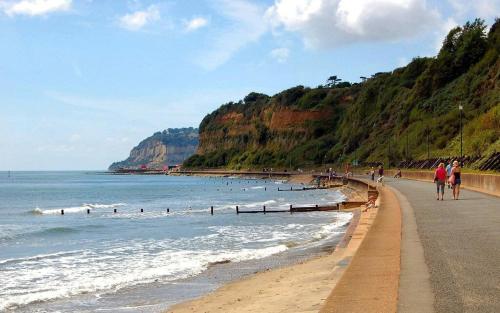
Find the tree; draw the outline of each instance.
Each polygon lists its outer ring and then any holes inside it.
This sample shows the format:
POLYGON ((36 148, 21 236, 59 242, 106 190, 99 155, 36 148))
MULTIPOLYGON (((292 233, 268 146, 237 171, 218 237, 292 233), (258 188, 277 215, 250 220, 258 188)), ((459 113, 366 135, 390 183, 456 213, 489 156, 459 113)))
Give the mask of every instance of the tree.
POLYGON ((496 18, 494 23, 490 29, 488 36, 488 40, 490 47, 495 48, 500 54, 500 19, 496 18))
POLYGON ((472 22, 468 22, 462 27, 455 27, 449 32, 444 41, 441 49, 437 57, 429 69, 428 77, 432 82, 432 90, 436 90, 466 72, 472 65, 476 63, 482 58, 486 51, 488 46, 487 38, 485 33, 486 27, 484 20, 477 19, 472 22))
POLYGON ((340 79, 335 75, 331 76, 327 79, 326 87, 327 86, 331 88, 336 86, 338 82, 342 81, 342 79, 340 79))

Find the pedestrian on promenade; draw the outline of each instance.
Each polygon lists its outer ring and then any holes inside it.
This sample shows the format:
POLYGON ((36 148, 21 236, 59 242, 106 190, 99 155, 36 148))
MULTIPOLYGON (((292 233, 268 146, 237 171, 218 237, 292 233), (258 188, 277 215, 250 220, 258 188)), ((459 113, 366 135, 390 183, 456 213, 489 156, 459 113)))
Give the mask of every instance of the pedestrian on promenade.
POLYGON ((378 176, 379 176, 377 180, 377 183, 382 183, 380 184, 384 185, 383 182, 384 174, 384 170, 382 165, 380 165, 378 169, 378 176))
POLYGON ((373 181, 376 179, 374 179, 375 175, 375 170, 372 166, 370 173, 372 182, 373 181))
POLYGON ((401 170, 399 167, 395 175, 394 174, 394 178, 401 178, 402 176, 401 170))
POLYGON ((449 180, 452 186, 454 200, 458 200, 460 192, 461 178, 461 169, 458 161, 454 160, 453 165, 450 176, 449 180))
POLYGON ((449 177, 451 176, 452 165, 452 161, 450 160, 448 163, 447 167, 446 165, 447 180, 447 184, 449 190, 451 187, 451 185, 449 181, 449 177))
POLYGON ((351 173, 351 164, 348 162, 345 167, 345 176, 348 177, 349 177, 349 176, 351 173))
POLYGON ((436 182, 437 194, 437 200, 440 200, 439 194, 441 193, 441 200, 443 200, 444 194, 445 183, 447 175, 446 176, 446 171, 444 167, 444 163, 440 163, 436 170, 435 169, 434 180, 435 184, 436 182))

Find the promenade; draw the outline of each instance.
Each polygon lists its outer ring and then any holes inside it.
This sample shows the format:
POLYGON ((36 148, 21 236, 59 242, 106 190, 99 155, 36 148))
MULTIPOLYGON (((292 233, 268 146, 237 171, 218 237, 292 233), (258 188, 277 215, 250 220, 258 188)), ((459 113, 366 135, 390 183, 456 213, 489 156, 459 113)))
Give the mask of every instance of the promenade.
POLYGON ((396 194, 401 205, 402 217, 401 271, 399 290, 398 312, 500 312, 500 198, 482 193, 461 189, 460 200, 453 200, 450 188, 445 190, 445 201, 437 201, 435 197, 435 185, 431 183, 399 179, 387 179, 386 186, 396 194))

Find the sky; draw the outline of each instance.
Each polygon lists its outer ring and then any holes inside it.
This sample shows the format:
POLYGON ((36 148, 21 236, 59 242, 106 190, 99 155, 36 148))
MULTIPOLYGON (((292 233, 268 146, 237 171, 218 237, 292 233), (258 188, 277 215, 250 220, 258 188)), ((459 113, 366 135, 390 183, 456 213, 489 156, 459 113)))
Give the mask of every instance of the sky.
POLYGON ((165 128, 197 127, 205 115, 230 101, 237 101, 253 91, 272 95, 296 85, 315 87, 332 75, 353 82, 381 71, 390 71, 406 64, 415 56, 435 56, 446 33, 453 27, 478 17, 485 19, 489 26, 500 13, 500 0, 188 0, 0 0, 0 170, 105 170, 112 162, 125 159, 131 149, 143 139, 165 128))

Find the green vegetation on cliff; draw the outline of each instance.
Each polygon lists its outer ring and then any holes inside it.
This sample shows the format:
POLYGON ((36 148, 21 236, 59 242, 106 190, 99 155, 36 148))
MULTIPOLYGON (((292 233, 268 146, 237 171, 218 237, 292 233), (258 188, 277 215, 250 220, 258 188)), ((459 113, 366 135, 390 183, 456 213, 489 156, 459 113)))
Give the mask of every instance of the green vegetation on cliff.
POLYGON ((200 143, 197 153, 185 162, 186 167, 215 167, 228 166, 234 168, 263 166, 292 167, 357 160, 363 162, 378 161, 393 164, 405 159, 423 159, 428 157, 455 156, 460 154, 459 133, 459 105, 463 106, 464 140, 464 155, 485 155, 500 150, 500 88, 499 84, 500 66, 500 23, 498 19, 488 32, 483 21, 479 19, 451 30, 445 39, 437 56, 432 58, 415 58, 408 65, 387 73, 378 73, 360 83, 340 83, 336 76, 330 77, 326 85, 316 88, 294 87, 271 97, 253 92, 239 102, 226 104, 205 117, 200 126, 200 143))

